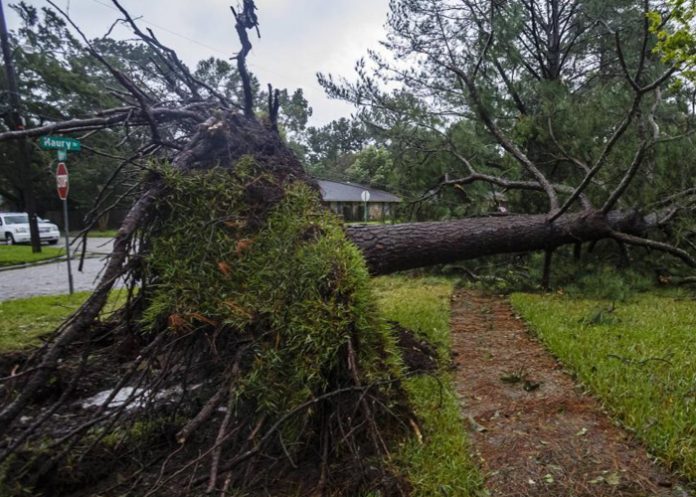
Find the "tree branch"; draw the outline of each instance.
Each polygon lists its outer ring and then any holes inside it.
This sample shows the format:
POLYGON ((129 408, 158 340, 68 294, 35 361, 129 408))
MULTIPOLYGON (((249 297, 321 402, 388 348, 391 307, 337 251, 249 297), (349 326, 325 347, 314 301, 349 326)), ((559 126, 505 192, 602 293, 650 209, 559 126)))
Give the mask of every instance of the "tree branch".
POLYGON ((645 247, 668 253, 680 259, 690 266, 696 268, 696 260, 686 251, 672 245, 665 243, 615 231, 611 233, 611 237, 622 242, 632 245, 645 247))
POLYGON ((243 8, 242 12, 238 14, 233 7, 230 7, 236 21, 235 27, 237 34, 242 46, 241 50, 235 57, 243 88, 244 96, 244 102, 243 106, 244 112, 247 117, 254 117, 254 97, 251 82, 251 78, 246 65, 246 59, 252 48, 247 31, 247 29, 258 28, 258 22, 254 13, 255 7, 253 0, 244 0, 243 8))

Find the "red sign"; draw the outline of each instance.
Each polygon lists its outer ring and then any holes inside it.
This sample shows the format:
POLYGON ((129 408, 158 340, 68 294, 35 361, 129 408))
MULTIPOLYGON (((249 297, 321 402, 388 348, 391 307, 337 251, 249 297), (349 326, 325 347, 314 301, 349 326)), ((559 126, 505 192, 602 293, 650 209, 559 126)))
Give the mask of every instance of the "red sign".
POLYGON ((60 200, 66 200, 68 196, 69 187, 68 174, 68 170, 64 162, 60 162, 57 167, 56 174, 56 178, 57 190, 60 200))

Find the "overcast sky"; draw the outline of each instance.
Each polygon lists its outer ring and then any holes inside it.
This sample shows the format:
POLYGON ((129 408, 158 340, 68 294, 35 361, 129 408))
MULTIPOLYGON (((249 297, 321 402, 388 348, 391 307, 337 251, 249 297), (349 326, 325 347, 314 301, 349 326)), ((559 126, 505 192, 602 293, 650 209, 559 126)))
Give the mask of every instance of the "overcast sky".
MULTIPOLYGON (((316 80, 316 72, 322 72, 342 76, 352 76, 355 61, 365 55, 368 48, 375 47, 383 37, 389 0, 256 0, 262 36, 261 40, 252 38, 254 48, 249 59, 249 67, 259 78, 263 86, 269 83, 292 90, 301 86, 314 111, 310 124, 319 125, 342 116, 349 116, 354 109, 346 103, 327 99, 316 80)), ((212 56, 223 58, 230 58, 239 48, 229 7, 239 0, 120 0, 133 16, 142 16, 141 23, 152 28, 163 42, 175 49, 186 63, 193 65, 198 60, 212 56)), ((69 10, 71 17, 92 37, 103 35, 118 16, 110 0, 55 0, 58 5, 69 10)), ((7 11, 9 29, 16 26, 17 19, 12 11, 7 11)), ((43 0, 27 0, 28 4, 39 6, 49 5, 43 0)), ((114 31, 113 36, 120 37, 128 36, 124 28, 114 31)))

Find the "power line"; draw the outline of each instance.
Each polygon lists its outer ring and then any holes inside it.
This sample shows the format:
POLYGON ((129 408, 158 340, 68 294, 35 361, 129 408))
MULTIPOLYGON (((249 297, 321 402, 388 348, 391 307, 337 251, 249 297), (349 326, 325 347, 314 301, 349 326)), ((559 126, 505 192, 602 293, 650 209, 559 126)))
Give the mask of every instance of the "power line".
MULTIPOLYGON (((138 21, 172 35, 204 48, 208 49, 223 55, 229 56, 229 53, 212 46, 206 44, 170 29, 149 21, 142 17, 141 17, 136 20, 138 21)), ((98 0, 91 0, 95 3, 115 11, 120 12, 116 7, 98 0)))

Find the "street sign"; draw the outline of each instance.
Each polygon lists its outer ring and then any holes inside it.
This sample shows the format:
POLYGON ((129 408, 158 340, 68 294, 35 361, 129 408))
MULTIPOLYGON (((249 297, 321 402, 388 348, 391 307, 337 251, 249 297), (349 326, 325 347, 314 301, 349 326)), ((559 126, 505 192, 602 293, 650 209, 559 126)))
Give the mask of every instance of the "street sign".
POLYGON ((68 170, 64 162, 59 162, 56 171, 56 182, 58 195, 61 200, 66 200, 68 196, 69 186, 68 170))
POLYGON ((40 147, 44 150, 62 150, 76 152, 78 152, 82 149, 79 140, 67 137, 57 136, 42 136, 39 140, 40 147))
POLYGON ((57 157, 58 161, 63 162, 67 160, 67 150, 62 149, 58 149, 60 150, 57 150, 57 157))

